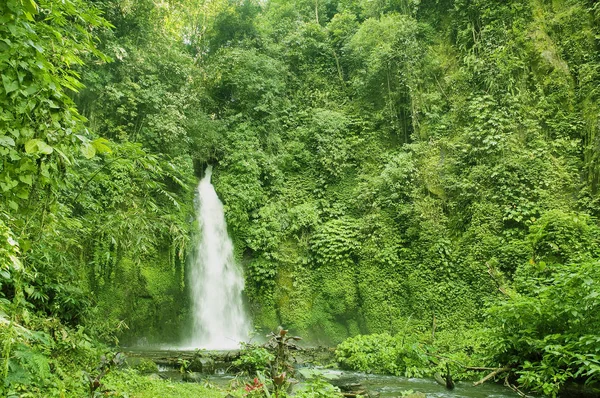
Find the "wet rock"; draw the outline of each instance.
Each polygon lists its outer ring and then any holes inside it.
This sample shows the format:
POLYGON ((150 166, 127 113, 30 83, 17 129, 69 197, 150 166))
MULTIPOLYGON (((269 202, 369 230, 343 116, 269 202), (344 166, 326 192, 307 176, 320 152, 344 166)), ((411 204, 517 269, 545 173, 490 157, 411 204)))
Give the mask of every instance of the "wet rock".
POLYGON ((130 366, 139 371, 143 373, 153 373, 158 372, 158 366, 154 361, 146 359, 139 359, 136 364, 132 366, 130 364, 130 366))
POLYGON ((327 365, 335 362, 335 349, 328 347, 318 347, 314 348, 304 348, 300 350, 292 352, 293 361, 298 365, 304 366, 313 365, 311 366, 327 365))
POLYGON ((202 381, 202 373, 196 372, 188 372, 183 374, 182 379, 183 381, 190 382, 198 383, 202 381))
POLYGON ((372 393, 368 391, 366 387, 365 387, 360 383, 354 382, 356 383, 342 383, 338 385, 343 397, 349 398, 362 397, 375 398, 379 397, 379 393, 372 393))
POLYGON ((347 383, 349 384, 344 384, 339 386, 340 390, 343 392, 348 392, 359 391, 364 390, 364 387, 359 383, 347 383))
POLYGON ((215 370, 215 362, 212 358, 204 357, 200 357, 193 359, 187 367, 187 369, 193 372, 198 372, 206 374, 214 374, 215 370))

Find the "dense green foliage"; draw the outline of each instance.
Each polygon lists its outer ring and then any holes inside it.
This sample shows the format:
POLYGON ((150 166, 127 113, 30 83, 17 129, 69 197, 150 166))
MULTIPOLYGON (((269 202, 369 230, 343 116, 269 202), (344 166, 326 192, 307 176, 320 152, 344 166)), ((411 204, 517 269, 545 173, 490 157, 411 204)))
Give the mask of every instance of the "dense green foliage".
POLYGON ((510 366, 522 386, 552 395, 568 380, 600 382, 600 338, 598 334, 600 175, 600 93, 599 4, 591 0, 392 0, 388 1, 118 0, 8 0, 0 4, 0 328, 4 393, 54 395, 85 388, 79 369, 92 370, 98 363, 98 343, 173 342, 186 333, 187 309, 185 258, 195 226, 191 224, 194 184, 207 164, 215 164, 214 185, 224 203, 237 258, 245 268, 247 302, 256 327, 270 330, 282 325, 319 343, 339 343, 349 337, 366 333, 339 346, 340 361, 349 367, 400 374, 429 374, 426 368, 442 365, 430 355, 447 355, 456 360, 490 366, 510 366), (471 347, 465 342, 476 334, 478 340, 471 347))

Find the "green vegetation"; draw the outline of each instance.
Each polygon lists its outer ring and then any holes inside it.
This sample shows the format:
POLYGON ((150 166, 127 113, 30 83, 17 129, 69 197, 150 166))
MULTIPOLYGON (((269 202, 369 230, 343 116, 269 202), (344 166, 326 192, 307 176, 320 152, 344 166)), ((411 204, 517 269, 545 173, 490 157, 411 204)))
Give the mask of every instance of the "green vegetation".
POLYGON ((188 383, 170 382, 159 379, 153 379, 149 377, 140 375, 132 371, 126 371, 122 372, 117 372, 108 376, 106 383, 108 389, 112 391, 119 391, 120 396, 134 398, 154 398, 158 397, 189 398, 203 397, 208 398, 221 398, 226 396, 226 393, 210 387, 195 383, 188 383))
POLYGON ((489 341, 486 330, 480 328, 476 330, 455 332, 440 332, 433 341, 430 333, 419 334, 416 330, 406 334, 400 334, 393 337, 386 333, 381 334, 361 335, 347 339, 336 348, 336 359, 342 368, 363 371, 369 373, 389 374, 406 377, 433 377, 436 372, 446 374, 446 365, 450 368, 452 376, 455 380, 474 379, 479 375, 470 368, 475 368, 488 361, 485 355, 489 341))
POLYGON ((240 357, 233 362, 233 366, 235 366, 238 371, 246 372, 251 375, 253 375, 257 372, 265 372, 275 357, 271 352, 262 346, 251 344, 244 344, 241 349, 240 357))
MULTIPOLYGON (((238 261, 245 267, 247 303, 256 327, 264 331, 283 326, 315 343, 338 345, 338 360, 348 368, 404 375, 430 375, 449 364, 458 377, 472 376, 463 367, 507 367, 510 382, 554 397, 567 382, 600 383, 600 225, 600 42, 600 3, 593 0, 324 0, 320 1, 248 0, 7 0, 0 3, 0 337, 1 396, 86 396, 88 382, 83 372, 93 376, 104 352, 117 344, 175 342, 186 335, 190 308, 186 291, 186 257, 195 227, 192 223, 194 185, 207 164, 215 165, 214 184, 223 202, 238 261)), ((132 396, 209 394, 202 386, 168 384, 118 370, 102 378, 107 386, 132 396)), ((256 372, 270 358, 257 350, 240 359, 239 365, 256 372)))

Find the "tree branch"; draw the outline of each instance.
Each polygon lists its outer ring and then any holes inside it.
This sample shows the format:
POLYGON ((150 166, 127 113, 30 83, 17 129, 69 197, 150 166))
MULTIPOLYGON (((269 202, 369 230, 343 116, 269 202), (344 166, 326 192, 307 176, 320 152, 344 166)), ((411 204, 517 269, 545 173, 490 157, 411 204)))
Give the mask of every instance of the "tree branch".
POLYGON ((480 380, 476 382, 474 382, 473 386, 477 386, 480 385, 493 378, 497 375, 504 372, 508 371, 512 368, 507 366, 506 367, 498 368, 487 375, 480 380))

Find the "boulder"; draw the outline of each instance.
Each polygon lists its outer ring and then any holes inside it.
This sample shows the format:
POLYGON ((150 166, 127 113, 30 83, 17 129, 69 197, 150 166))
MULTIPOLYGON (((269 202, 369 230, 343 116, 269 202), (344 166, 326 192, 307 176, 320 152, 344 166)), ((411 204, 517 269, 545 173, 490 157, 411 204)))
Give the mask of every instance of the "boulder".
POLYGON ((202 381, 202 374, 197 372, 187 372, 182 375, 182 381, 189 382, 198 383, 202 381))
POLYGON ((214 374, 215 370, 215 362, 212 358, 204 357, 198 357, 193 359, 187 367, 188 371, 208 374, 214 374))

